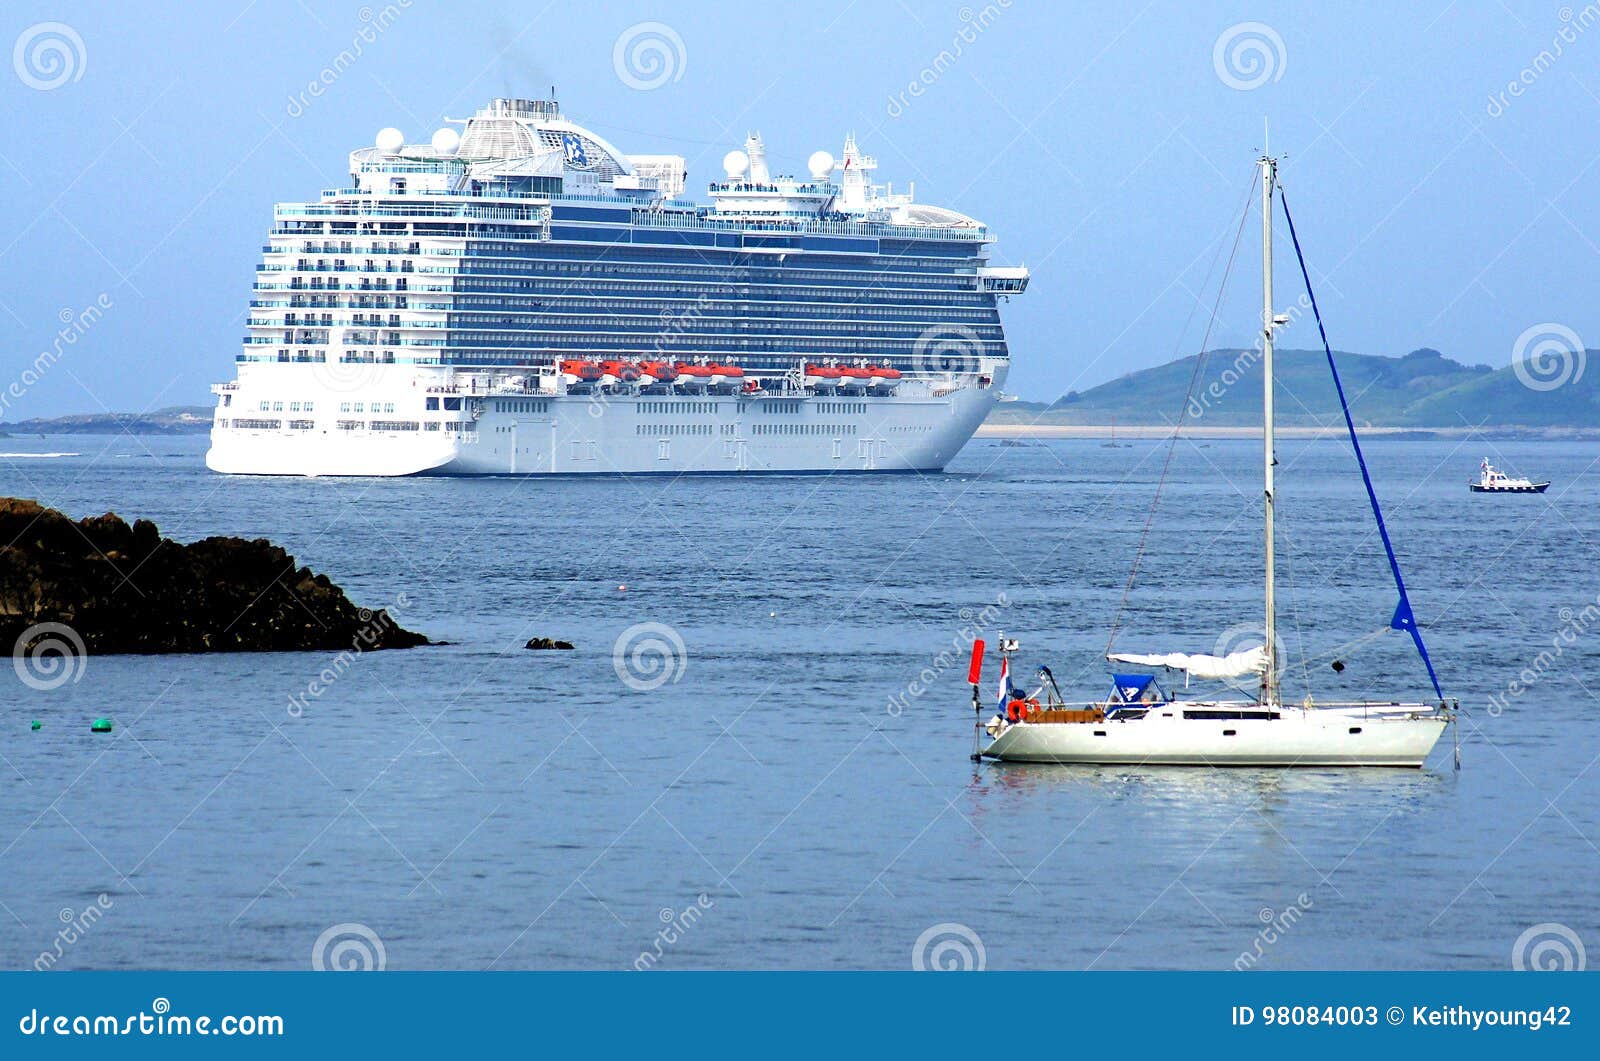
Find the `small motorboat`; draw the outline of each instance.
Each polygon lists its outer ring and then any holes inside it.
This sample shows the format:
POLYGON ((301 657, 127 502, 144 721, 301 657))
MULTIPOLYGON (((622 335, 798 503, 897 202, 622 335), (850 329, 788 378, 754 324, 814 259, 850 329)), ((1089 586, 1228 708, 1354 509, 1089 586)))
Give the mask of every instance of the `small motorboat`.
POLYGON ((1476 481, 1469 481, 1469 489, 1473 492, 1518 493, 1544 493, 1551 484, 1547 481, 1537 483, 1525 478, 1513 478, 1494 468, 1486 457, 1480 465, 1480 478, 1476 481))

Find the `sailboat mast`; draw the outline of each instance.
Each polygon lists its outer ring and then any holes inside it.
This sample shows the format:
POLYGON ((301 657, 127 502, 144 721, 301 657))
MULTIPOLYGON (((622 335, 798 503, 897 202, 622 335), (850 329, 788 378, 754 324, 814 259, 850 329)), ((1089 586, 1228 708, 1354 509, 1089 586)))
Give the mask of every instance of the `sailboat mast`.
POLYGON ((1274 421, 1274 337, 1275 318, 1273 292, 1273 201, 1276 173, 1276 160, 1264 154, 1259 163, 1262 171, 1263 322, 1264 436, 1265 628, 1267 663, 1262 679, 1262 702, 1269 704, 1277 701, 1276 648, 1274 490, 1275 452, 1274 421))

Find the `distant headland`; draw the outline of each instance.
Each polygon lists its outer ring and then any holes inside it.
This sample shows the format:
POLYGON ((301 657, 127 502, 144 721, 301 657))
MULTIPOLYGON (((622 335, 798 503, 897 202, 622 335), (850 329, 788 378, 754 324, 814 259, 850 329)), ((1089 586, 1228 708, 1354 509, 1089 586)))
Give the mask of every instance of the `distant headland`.
MULTIPOLYGON (((1357 426, 1380 434, 1443 435, 1482 433, 1600 437, 1600 363, 1590 374, 1583 371, 1587 355, 1566 363, 1554 378, 1529 365, 1500 368, 1460 363, 1432 349, 1419 349, 1400 357, 1335 353, 1357 426)), ((1263 392, 1258 350, 1228 349, 1207 352, 1197 377, 1195 355, 1132 373, 1083 391, 1071 391, 1052 403, 1020 401, 1003 404, 990 415, 980 435, 1016 434, 1035 426, 1040 434, 1097 434, 1111 425, 1132 435, 1162 434, 1177 424, 1221 435, 1258 432, 1263 392)), ((1321 350, 1278 350, 1276 357, 1278 423, 1290 434, 1315 434, 1323 430, 1344 430, 1337 399, 1321 350)))

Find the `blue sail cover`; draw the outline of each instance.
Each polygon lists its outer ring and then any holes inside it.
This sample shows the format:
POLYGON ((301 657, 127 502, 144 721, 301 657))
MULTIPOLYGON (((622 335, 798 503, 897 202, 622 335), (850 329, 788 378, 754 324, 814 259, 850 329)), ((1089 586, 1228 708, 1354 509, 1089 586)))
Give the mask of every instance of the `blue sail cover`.
POLYGON ((1358 439, 1351 413, 1318 307, 1306 264, 1285 196, 1280 188, 1279 192, 1290 233, 1341 407, 1351 442, 1398 593, 1398 603, 1389 624, 1391 628, 1409 633, 1422 660, 1437 696, 1443 701, 1442 690, 1415 618, 1398 563, 1358 439))

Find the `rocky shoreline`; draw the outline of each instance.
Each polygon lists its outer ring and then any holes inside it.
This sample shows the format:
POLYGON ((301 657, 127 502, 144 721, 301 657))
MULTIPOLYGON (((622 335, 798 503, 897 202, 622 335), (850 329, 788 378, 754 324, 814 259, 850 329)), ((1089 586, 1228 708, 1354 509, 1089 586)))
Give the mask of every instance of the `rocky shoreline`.
MULTIPOLYGON (((12 656, 65 649, 76 654, 129 653, 176 653, 392 649, 431 644, 427 636, 402 628, 388 609, 359 608, 327 577, 300 565, 285 550, 264 539, 211 537, 185 545, 163 537, 154 523, 139 519, 131 525, 112 513, 76 521, 31 499, 0 498, 0 646, 10 645, 12 656)), ((403 593, 393 606, 399 611, 407 604, 403 593)))

